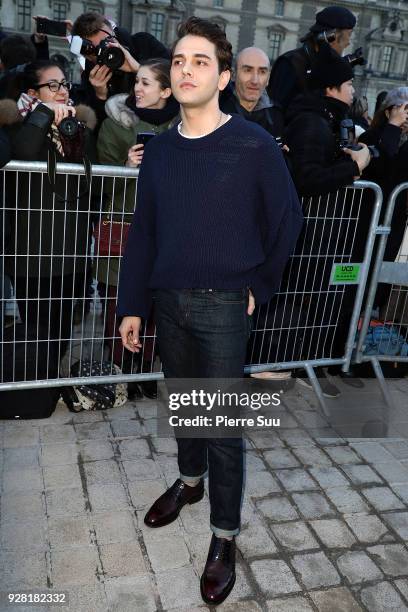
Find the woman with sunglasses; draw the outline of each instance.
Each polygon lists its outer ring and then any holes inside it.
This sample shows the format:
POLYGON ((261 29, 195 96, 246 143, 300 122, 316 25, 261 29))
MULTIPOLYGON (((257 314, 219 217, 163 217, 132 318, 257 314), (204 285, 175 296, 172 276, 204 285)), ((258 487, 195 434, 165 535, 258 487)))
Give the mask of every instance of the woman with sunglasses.
MULTIPOLYGON (((84 176, 56 174, 54 179, 51 172, 47 174, 18 172, 17 181, 14 173, 6 173, 6 206, 12 228, 11 239, 6 258, 6 271, 13 280, 20 316, 23 322, 40 329, 39 333, 54 342, 49 345, 59 350, 59 361, 63 357, 70 338, 75 297, 80 290, 83 296, 90 228, 91 196, 84 176)), ((90 107, 72 106, 69 97, 70 84, 60 66, 56 62, 38 61, 27 65, 22 73, 17 76, 20 95, 16 103, 9 99, 1 102, 0 114, 8 114, 7 129, 10 140, 12 159, 28 161, 47 161, 81 163, 86 156, 91 162, 97 158, 91 130, 97 121, 90 107), (79 120, 72 136, 61 130, 62 124, 69 117, 79 120)))

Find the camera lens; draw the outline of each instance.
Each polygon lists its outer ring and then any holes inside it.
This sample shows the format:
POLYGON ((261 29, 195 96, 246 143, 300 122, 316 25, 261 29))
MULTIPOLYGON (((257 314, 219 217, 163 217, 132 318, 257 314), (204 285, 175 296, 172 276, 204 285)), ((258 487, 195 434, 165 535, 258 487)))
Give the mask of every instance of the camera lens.
POLYGON ((101 41, 97 48, 97 63, 101 65, 105 65, 112 70, 116 70, 121 67, 125 60, 125 56, 121 48, 115 47, 110 47, 106 41, 101 41))
POLYGON ((62 135, 67 138, 71 138, 75 137, 78 132, 79 126, 77 119, 73 117, 66 117, 61 121, 59 126, 59 130, 62 135))

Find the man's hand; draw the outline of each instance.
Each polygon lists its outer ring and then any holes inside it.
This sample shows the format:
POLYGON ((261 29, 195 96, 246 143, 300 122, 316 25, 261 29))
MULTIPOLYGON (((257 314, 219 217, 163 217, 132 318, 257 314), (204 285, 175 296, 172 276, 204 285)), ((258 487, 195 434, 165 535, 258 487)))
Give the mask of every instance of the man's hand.
POLYGON ((64 118, 71 116, 75 116, 76 112, 75 107, 57 103, 55 102, 50 102, 46 103, 42 103, 54 112, 54 122, 57 127, 64 118))
POLYGON ((94 88, 97 98, 102 100, 106 100, 108 96, 108 83, 112 76, 112 72, 108 67, 104 65, 100 65, 96 64, 90 72, 89 77, 89 81, 94 88))
POLYGON ((249 291, 249 296, 247 313, 248 315, 252 315, 254 311, 255 307, 255 299, 250 289, 249 291))
POLYGON ((116 47, 121 49, 125 56, 125 62, 120 66, 120 70, 126 72, 137 73, 140 67, 140 63, 136 61, 129 51, 121 45, 116 41, 112 41, 108 43, 110 47, 116 47))
POLYGON ((360 150, 356 151, 345 148, 342 150, 351 157, 351 159, 357 163, 360 171, 360 176, 364 169, 370 164, 371 158, 369 150, 366 144, 362 143, 358 143, 362 147, 360 150))
POLYGON ((133 353, 136 352, 140 352, 142 345, 139 339, 139 335, 141 326, 141 317, 126 316, 124 317, 120 326, 119 331, 121 335, 122 343, 125 348, 133 353))

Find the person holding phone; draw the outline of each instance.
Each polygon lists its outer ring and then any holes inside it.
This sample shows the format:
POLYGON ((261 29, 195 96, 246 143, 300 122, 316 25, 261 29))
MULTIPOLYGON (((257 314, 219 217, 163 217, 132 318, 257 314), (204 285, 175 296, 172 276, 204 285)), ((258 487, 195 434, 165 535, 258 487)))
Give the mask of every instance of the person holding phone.
MULTIPOLYGON (((106 117, 100 129, 97 144, 98 155, 100 163, 111 165, 126 165, 130 167, 138 167, 142 161, 145 143, 155 135, 167 130, 179 113, 179 105, 172 96, 170 84, 170 63, 167 59, 150 59, 141 64, 136 79, 135 85, 130 95, 124 94, 113 96, 106 102, 106 117)), ((123 350, 115 314, 119 264, 119 258, 97 258, 95 274, 98 280, 99 293, 107 298, 107 306, 105 316, 105 333, 107 338, 117 338, 110 342, 114 362, 125 371, 131 371, 132 354, 126 349, 122 357, 123 350)), ((136 186, 136 179, 116 179, 114 184, 112 180, 105 180, 105 193, 107 197, 102 216, 111 215, 113 220, 130 222, 134 211, 136 186)), ((148 398, 156 385, 146 382, 138 386, 133 383, 129 385, 130 395, 139 395, 140 388, 148 398)), ((152 356, 152 350, 145 350, 143 360, 149 372, 152 356)))

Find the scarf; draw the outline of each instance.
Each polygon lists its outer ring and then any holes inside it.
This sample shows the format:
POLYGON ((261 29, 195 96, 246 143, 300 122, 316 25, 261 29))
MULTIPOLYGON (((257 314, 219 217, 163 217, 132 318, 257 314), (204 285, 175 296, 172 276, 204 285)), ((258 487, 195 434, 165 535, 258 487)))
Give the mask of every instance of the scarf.
MULTIPOLYGON (((22 93, 17 103, 18 108, 19 112, 24 119, 27 116, 36 109, 38 105, 42 103, 39 99, 26 93, 22 93)), ((52 123, 51 128, 51 133, 48 133, 47 135, 55 146, 58 152, 63 156, 65 156, 63 146, 61 140, 59 131, 55 123, 52 123)))
POLYGON ((137 108, 134 94, 131 94, 126 100, 125 104, 130 109, 138 116, 141 121, 157 126, 169 122, 179 114, 179 104, 173 96, 168 97, 165 107, 161 109, 137 108))

